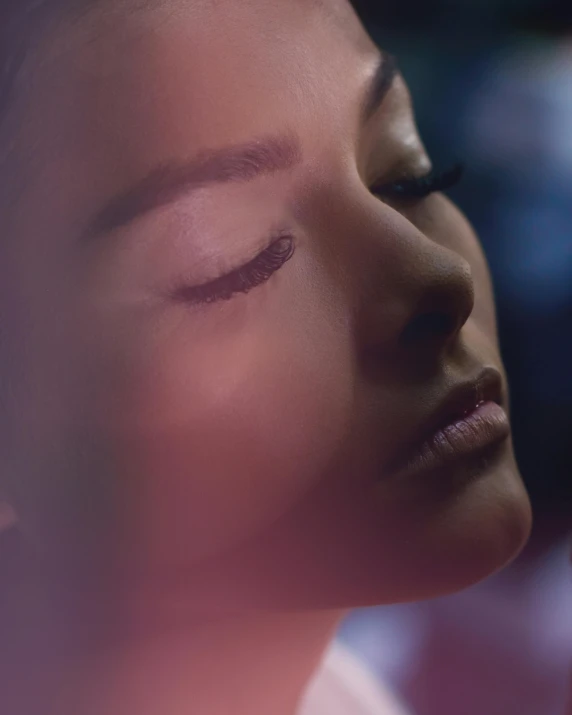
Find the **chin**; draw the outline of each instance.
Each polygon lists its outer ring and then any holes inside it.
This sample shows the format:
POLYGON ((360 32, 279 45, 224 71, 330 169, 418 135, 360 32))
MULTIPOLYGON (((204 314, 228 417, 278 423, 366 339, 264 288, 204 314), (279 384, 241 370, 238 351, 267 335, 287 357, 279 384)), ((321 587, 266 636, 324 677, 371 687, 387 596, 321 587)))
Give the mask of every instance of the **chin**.
POLYGON ((506 453, 484 472, 467 480, 465 475, 451 474, 453 481, 441 477, 438 485, 429 479, 419 488, 408 485, 382 485, 374 498, 370 492, 363 501, 349 499, 335 502, 335 509, 327 508, 307 512, 308 519, 298 518, 285 528, 258 540, 255 546, 227 558, 216 571, 222 576, 216 585, 202 577, 194 581, 193 591, 196 597, 196 583, 207 586, 205 601, 212 605, 217 599, 214 594, 222 598, 222 607, 274 610, 346 610, 430 599, 451 594, 471 586, 500 570, 515 558, 527 542, 531 528, 530 502, 512 455, 506 453))
POLYGON ((404 602, 431 599, 451 594, 472 586, 503 569, 518 556, 528 541, 532 526, 532 514, 530 502, 512 454, 478 478, 464 483, 456 493, 453 489, 432 514, 411 522, 411 532, 399 554, 399 559, 393 562, 389 570, 384 569, 388 577, 373 585, 367 599, 362 599, 361 606, 404 602))
POLYGON ((427 600, 452 594, 477 584, 505 567, 518 556, 530 536, 532 517, 529 499, 513 459, 509 458, 478 478, 434 501, 429 511, 425 501, 422 509, 401 519, 397 527, 380 535, 377 544, 355 548, 353 558, 349 549, 344 548, 344 563, 338 563, 327 588, 315 583, 313 591, 306 591, 299 599, 311 607, 350 609, 427 600))

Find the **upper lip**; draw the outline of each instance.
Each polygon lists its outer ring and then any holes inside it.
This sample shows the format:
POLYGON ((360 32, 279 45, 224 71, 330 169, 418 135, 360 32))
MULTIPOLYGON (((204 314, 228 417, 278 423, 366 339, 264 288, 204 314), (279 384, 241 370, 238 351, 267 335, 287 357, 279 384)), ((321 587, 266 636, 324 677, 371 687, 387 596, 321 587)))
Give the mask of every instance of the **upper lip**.
POLYGON ((449 394, 427 423, 427 438, 439 430, 451 424, 468 413, 473 411, 481 404, 488 402, 495 402, 500 405, 502 401, 502 377, 499 371, 491 367, 484 368, 477 378, 469 382, 457 386, 449 394))
MULTIPOLYGON (((422 424, 419 430, 408 444, 407 448, 401 456, 407 456, 411 450, 419 446, 438 432, 473 411, 481 404, 488 402, 494 402, 502 406, 503 400, 503 379, 500 371, 493 367, 486 367, 480 371, 477 377, 457 385, 452 389, 431 414, 422 424)), ((401 459, 396 461, 400 463, 401 459)))

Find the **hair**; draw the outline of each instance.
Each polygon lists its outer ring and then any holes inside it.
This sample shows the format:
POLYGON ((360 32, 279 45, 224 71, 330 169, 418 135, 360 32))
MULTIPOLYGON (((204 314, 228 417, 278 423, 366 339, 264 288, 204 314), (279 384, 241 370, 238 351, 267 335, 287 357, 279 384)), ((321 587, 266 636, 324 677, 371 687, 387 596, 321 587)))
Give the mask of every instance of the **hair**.
POLYGON ((2 0, 0 8, 0 117, 3 117, 8 107, 30 48, 34 42, 45 23, 50 7, 54 5, 53 0, 2 0))

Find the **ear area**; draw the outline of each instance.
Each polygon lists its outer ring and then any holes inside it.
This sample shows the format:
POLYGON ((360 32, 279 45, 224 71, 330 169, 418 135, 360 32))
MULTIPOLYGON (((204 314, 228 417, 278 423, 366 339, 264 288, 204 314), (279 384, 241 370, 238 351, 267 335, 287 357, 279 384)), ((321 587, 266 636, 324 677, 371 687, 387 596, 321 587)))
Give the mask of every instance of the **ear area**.
POLYGON ((15 511, 11 505, 8 502, 4 501, 0 497, 0 534, 14 527, 18 523, 18 519, 15 511))

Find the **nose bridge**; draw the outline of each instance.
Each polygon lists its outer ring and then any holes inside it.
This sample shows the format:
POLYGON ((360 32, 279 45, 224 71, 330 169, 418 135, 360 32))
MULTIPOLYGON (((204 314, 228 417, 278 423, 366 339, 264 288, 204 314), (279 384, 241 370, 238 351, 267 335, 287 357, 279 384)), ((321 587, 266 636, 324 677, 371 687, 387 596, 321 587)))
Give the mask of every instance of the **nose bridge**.
POLYGON ((387 223, 377 221, 375 226, 369 228, 365 243, 368 247, 362 264, 359 294, 359 322, 363 327, 362 338, 365 348, 387 351, 404 351, 430 346, 436 351, 440 351, 457 337, 473 310, 475 296, 471 267, 463 257, 424 234, 402 215, 386 207, 391 214, 387 223))

